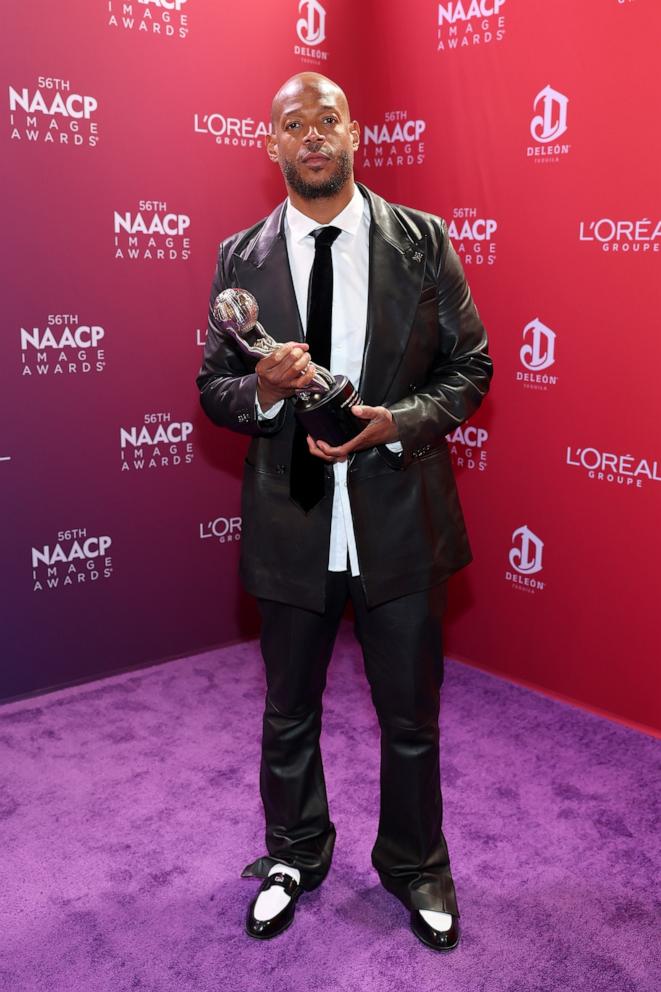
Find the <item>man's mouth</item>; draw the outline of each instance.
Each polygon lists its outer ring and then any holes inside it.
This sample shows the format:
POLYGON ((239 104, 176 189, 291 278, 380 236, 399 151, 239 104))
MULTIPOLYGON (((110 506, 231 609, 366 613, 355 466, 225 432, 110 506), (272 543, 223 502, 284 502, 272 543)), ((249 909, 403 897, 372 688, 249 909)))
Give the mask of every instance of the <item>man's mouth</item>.
POLYGON ((302 161, 307 165, 322 165, 330 161, 331 156, 319 151, 315 152, 310 152, 303 156, 302 157, 302 161))

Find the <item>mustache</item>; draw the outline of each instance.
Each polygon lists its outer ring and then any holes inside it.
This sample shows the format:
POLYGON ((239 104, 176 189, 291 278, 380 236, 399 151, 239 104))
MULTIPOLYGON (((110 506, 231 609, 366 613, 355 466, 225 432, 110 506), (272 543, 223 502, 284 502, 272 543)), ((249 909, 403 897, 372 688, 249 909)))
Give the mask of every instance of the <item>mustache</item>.
POLYGON ((332 153, 326 148, 324 148, 323 142, 308 145, 306 149, 300 155, 301 160, 304 161, 313 155, 323 155, 330 159, 333 157, 332 153))

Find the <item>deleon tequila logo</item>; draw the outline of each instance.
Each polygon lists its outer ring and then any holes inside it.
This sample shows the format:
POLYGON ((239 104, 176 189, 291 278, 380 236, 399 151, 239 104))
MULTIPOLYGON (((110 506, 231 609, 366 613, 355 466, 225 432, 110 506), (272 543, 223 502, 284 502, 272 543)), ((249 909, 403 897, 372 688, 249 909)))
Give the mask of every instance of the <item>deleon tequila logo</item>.
POLYGON ((328 60, 328 52, 319 48, 326 38, 326 10, 318 0, 299 0, 298 11, 301 16, 296 20, 296 33, 302 45, 294 45, 294 53, 302 58, 306 62, 316 62, 328 60))
POLYGON ((199 524, 199 536, 201 540, 208 539, 214 539, 222 544, 235 541, 239 541, 241 536, 241 526, 242 520, 240 516, 230 517, 219 516, 212 520, 199 524))
POLYGON ((464 425, 457 428, 445 437, 450 446, 450 453, 454 467, 461 469, 484 471, 487 467, 487 451, 486 444, 489 435, 486 429, 468 425, 464 425))
POLYGON ((192 441, 188 440, 193 430, 193 423, 172 421, 170 412, 144 414, 144 423, 138 427, 120 428, 121 471, 140 471, 148 469, 172 467, 190 464, 194 456, 192 441))
POLYGON ((567 132, 568 106, 569 98, 548 85, 536 95, 533 104, 533 108, 536 112, 530 123, 530 132, 537 145, 527 147, 527 155, 539 162, 559 162, 560 156, 568 154, 571 146, 565 143, 559 143, 557 139, 567 132))
POLYGON ((502 41, 505 35, 505 16, 501 12, 507 0, 450 0, 450 2, 442 2, 438 4, 437 51, 445 51, 458 48, 472 48, 502 41))
POLYGON ((110 578, 112 574, 112 560, 108 553, 113 540, 108 536, 88 536, 86 528, 75 528, 58 532, 56 542, 31 550, 33 591, 39 592, 79 585, 110 578))
POLYGON ((524 387, 535 390, 545 391, 556 384, 558 380, 557 375, 546 372, 555 362, 555 349, 556 333, 536 318, 525 326, 522 333, 523 341, 519 354, 521 363, 527 371, 516 371, 516 381, 523 383, 524 387))
POLYGON ((618 253, 640 253, 659 252, 661 240, 661 220, 652 221, 648 217, 637 220, 616 220, 609 218, 603 218, 596 220, 579 222, 579 241, 599 244, 603 252, 618 253))
POLYGON ((567 446, 566 461, 567 465, 584 469, 590 479, 630 487, 641 489, 646 481, 661 481, 658 460, 638 457, 630 454, 623 455, 610 452, 603 452, 593 447, 577 447, 567 446))
POLYGON ((506 571, 505 578, 516 588, 531 592, 544 589, 547 584, 539 579, 531 578, 542 570, 542 560, 544 543, 526 524, 513 531, 512 544, 509 554, 509 563, 513 571, 506 571))
POLYGON ((10 139, 35 143, 95 147, 99 140, 98 122, 93 117, 98 108, 98 101, 92 96, 71 92, 71 81, 63 79, 39 76, 36 88, 23 87, 19 89, 9 86, 10 139))
POLYGON ((409 119, 408 110, 396 110, 385 113, 383 121, 377 124, 365 126, 363 130, 362 163, 364 168, 399 167, 423 164, 425 155, 423 136, 426 130, 426 121, 418 119, 409 119))
POLYGON ((140 200, 137 212, 126 211, 124 212, 114 211, 114 242, 116 259, 139 260, 189 260, 192 245, 188 233, 190 225, 190 216, 168 211, 166 201, 140 200))
POLYGON ((496 243, 494 238, 498 225, 496 219, 478 217, 477 209, 473 207, 454 208, 452 218, 448 226, 448 233, 464 265, 493 265, 496 260, 496 243))
POLYGON ((107 23, 109 27, 177 39, 185 39, 189 32, 188 14, 183 11, 188 0, 128 0, 106 0, 109 14, 107 23))

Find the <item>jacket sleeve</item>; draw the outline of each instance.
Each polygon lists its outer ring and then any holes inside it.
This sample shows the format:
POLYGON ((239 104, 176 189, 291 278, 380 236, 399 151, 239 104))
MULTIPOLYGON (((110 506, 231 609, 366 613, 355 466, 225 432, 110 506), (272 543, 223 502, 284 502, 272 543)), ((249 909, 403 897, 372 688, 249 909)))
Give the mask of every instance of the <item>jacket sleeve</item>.
POLYGON ((471 295, 459 258, 450 241, 445 221, 441 221, 442 241, 439 266, 436 277, 438 293, 438 344, 428 378, 419 391, 389 405, 404 449, 398 467, 405 468, 418 455, 438 446, 439 439, 452 431, 476 411, 488 390, 493 371, 493 364, 488 352, 487 335, 471 295))
POLYGON ((262 419, 257 417, 256 402, 257 376, 249 365, 247 360, 223 334, 213 315, 213 306, 219 292, 233 285, 227 269, 225 254, 225 242, 220 247, 209 300, 207 337, 202 365, 196 379, 200 394, 201 405, 208 417, 216 424, 237 432, 253 436, 267 436, 277 433, 285 424, 285 403, 276 416, 270 419, 262 419))

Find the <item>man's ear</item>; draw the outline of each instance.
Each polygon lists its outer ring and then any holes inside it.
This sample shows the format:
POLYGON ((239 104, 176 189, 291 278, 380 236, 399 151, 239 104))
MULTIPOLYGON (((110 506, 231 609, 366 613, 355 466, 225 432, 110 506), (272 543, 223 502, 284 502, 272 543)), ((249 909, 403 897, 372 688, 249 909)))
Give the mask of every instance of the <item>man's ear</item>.
POLYGON ((277 139, 274 134, 270 134, 267 136, 267 140, 266 144, 268 157, 274 162, 278 161, 277 139))
POLYGON ((360 144, 360 126, 357 121, 352 121, 349 126, 349 131, 352 137, 353 146, 353 150, 356 151, 360 144))

